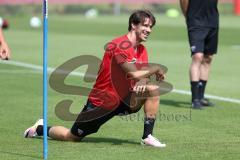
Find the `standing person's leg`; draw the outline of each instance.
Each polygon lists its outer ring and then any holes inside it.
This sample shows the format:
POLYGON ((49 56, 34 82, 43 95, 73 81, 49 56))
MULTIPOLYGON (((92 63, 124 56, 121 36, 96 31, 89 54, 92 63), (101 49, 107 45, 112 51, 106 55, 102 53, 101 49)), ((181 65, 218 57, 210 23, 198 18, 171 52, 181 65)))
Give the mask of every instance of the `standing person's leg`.
POLYGON ((192 99, 192 107, 195 109, 200 109, 202 108, 202 104, 200 103, 199 94, 199 83, 201 72, 201 65, 203 61, 204 57, 204 54, 205 40, 208 34, 208 29, 203 27, 188 27, 188 34, 189 42, 191 50, 192 61, 189 68, 189 74, 191 87, 192 99))
POLYGON ((203 59, 203 53, 199 53, 194 53, 192 56, 192 62, 190 66, 189 72, 190 76, 191 89, 192 97, 192 107, 196 109, 200 109, 201 107, 200 101, 199 98, 199 83, 201 72, 200 73, 201 66, 203 59))
POLYGON ((210 102, 209 101, 208 99, 204 98, 204 95, 207 82, 209 78, 210 70, 213 57, 213 55, 217 53, 218 41, 218 28, 208 28, 208 32, 207 36, 205 40, 204 51, 204 58, 201 67, 201 72, 200 76, 199 87, 200 101, 203 106, 213 106, 214 104, 210 102))
POLYGON ((200 80, 204 80, 206 81, 208 80, 211 67, 211 63, 213 58, 213 55, 204 55, 202 63, 200 69, 200 80))
POLYGON ((213 104, 208 100, 204 98, 205 90, 207 84, 207 80, 208 82, 210 72, 212 59, 213 59, 213 55, 211 54, 206 54, 208 55, 204 55, 204 57, 203 61, 201 65, 200 72, 201 72, 200 76, 199 85, 199 95, 200 101, 203 106, 213 106, 213 104))

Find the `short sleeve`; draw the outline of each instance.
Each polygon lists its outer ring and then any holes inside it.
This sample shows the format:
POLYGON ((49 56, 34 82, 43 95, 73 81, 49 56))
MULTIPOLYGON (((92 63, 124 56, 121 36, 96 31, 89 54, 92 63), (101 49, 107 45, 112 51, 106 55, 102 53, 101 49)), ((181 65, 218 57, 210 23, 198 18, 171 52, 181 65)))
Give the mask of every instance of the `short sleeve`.
POLYGON ((119 54, 114 54, 114 59, 116 60, 117 64, 121 64, 127 62, 128 57, 127 59, 127 57, 128 56, 123 53, 117 53, 119 54))
POLYGON ((115 57, 113 57, 117 63, 117 64, 121 64, 129 61, 130 57, 127 51, 126 50, 118 49, 120 48, 116 49, 113 55, 115 57))

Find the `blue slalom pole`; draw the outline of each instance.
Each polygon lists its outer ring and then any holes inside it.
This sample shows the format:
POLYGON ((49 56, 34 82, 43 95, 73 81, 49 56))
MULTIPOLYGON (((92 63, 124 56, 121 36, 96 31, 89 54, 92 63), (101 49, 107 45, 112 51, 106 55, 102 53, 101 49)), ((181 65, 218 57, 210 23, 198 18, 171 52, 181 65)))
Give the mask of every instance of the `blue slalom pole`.
POLYGON ((47 160, 48 156, 48 145, 47 128, 47 122, 48 104, 48 2, 47 0, 43 0, 43 154, 44 160, 47 160))

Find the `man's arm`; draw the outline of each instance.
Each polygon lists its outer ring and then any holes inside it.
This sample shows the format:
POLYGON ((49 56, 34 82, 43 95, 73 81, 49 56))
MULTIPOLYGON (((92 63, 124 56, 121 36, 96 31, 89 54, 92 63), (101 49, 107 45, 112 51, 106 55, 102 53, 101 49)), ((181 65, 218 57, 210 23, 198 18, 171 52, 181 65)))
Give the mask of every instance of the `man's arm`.
POLYGON ((134 87, 133 86, 133 91, 137 93, 137 94, 144 93, 146 91, 147 85, 150 81, 149 76, 153 75, 155 74, 156 76, 163 72, 160 66, 161 65, 153 64, 149 64, 146 66, 141 67, 141 69, 137 69, 135 65, 131 63, 126 62, 121 64, 122 69, 126 72, 126 76, 128 79, 132 79, 136 80, 136 83, 134 87))
POLYGON ((126 72, 127 77, 130 79, 140 80, 144 78, 147 78, 152 75, 157 74, 162 72, 161 69, 160 65, 155 64, 151 64, 147 66, 142 67, 142 69, 137 69, 135 65, 131 63, 126 62, 122 64, 121 65, 122 69, 126 72))
POLYGON ((186 18, 186 16, 187 12, 189 3, 189 0, 180 0, 180 5, 183 13, 186 18))
POLYGON ((0 30, 0 59, 7 60, 10 58, 10 50, 7 43, 4 38, 3 33, 1 27, 0 30))

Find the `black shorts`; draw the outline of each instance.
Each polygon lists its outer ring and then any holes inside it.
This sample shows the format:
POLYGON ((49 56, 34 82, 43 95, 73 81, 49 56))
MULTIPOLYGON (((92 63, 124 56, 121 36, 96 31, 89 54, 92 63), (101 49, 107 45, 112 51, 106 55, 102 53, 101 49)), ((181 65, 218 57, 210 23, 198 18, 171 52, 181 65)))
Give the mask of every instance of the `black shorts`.
POLYGON ((138 112, 141 108, 141 106, 138 110, 132 111, 129 106, 130 102, 130 96, 127 96, 129 97, 125 99, 125 101, 120 103, 118 107, 116 107, 116 109, 109 111, 111 110, 106 110, 100 107, 98 107, 94 105, 90 102, 88 101, 81 112, 78 116, 71 129, 71 133, 79 137, 84 137, 90 134, 95 133, 96 133, 101 126, 102 125, 106 122, 112 118, 116 115, 127 115, 129 114, 138 112))
POLYGON ((218 28, 199 27, 189 27, 188 30, 188 35, 190 47, 192 55, 199 52, 206 54, 215 54, 217 53, 218 41, 218 28))

